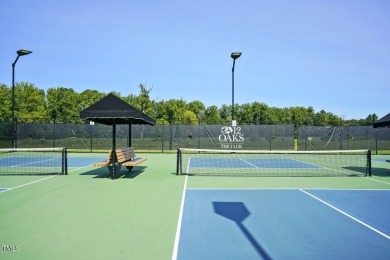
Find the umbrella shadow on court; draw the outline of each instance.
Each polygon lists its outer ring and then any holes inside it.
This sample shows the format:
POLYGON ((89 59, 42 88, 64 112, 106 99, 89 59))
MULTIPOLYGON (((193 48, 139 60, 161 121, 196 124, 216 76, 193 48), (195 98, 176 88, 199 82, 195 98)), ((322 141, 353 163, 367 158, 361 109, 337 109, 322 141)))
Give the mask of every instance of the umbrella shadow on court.
MULTIPOLYGON (((118 179, 133 179, 137 177, 139 175, 143 173, 146 168, 146 166, 136 166, 138 167, 134 167, 131 171, 129 171, 124 167, 119 171, 118 172, 118 179)), ((103 167, 92 170, 84 172, 79 175, 86 175, 95 176, 92 178, 110 178, 110 174, 108 169, 106 168, 108 167, 103 167)))
POLYGON ((243 222, 250 214, 249 210, 246 207, 244 203, 240 202, 213 202, 213 207, 216 214, 226 218, 232 221, 237 225, 248 240, 260 256, 264 259, 272 259, 268 254, 261 246, 250 232, 244 225, 243 222))

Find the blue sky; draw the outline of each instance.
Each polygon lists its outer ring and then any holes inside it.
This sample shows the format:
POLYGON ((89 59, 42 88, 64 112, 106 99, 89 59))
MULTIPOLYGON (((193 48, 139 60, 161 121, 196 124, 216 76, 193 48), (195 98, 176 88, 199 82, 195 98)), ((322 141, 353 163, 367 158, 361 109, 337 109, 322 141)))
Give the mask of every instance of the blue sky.
POLYGON ((256 102, 262 102, 274 107, 311 106, 318 112, 323 109, 347 119, 361 119, 375 112, 380 118, 390 112, 389 98, 390 86, 390 0, 220 0, 70 0, 64 1, 42 0, 0 0, 0 83, 12 86, 12 63, 16 57, 16 49, 32 50, 32 54, 19 59, 16 66, 15 80, 34 83, 36 87, 43 89, 62 86, 81 92, 87 89, 93 89, 106 93, 117 90, 123 96, 139 93, 139 83, 145 84, 154 100, 182 99, 188 101, 201 100, 206 106, 231 104, 232 96, 231 84, 232 52, 241 51, 242 55, 235 63, 235 102, 239 104, 256 102))

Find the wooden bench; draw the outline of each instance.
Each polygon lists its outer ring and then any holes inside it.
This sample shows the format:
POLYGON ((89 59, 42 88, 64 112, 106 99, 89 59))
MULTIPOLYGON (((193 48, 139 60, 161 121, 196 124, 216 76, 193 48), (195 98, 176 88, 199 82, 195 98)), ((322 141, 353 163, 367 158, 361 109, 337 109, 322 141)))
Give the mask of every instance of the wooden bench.
POLYGON ((94 163, 92 166, 100 167, 107 166, 110 172, 111 176, 115 177, 117 176, 113 176, 113 171, 114 165, 116 168, 116 172, 120 172, 121 166, 125 166, 129 171, 131 171, 133 167, 147 160, 147 158, 136 158, 135 151, 133 147, 121 147, 116 149, 116 163, 112 163, 112 151, 110 150, 106 161, 94 163))

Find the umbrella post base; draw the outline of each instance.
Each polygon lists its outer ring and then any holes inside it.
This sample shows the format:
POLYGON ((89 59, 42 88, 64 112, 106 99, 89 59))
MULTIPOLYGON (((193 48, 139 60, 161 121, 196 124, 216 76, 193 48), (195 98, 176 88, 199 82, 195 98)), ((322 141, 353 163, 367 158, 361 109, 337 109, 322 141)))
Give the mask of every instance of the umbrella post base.
POLYGON ((121 169, 121 165, 119 164, 115 165, 111 165, 107 166, 108 170, 109 170, 110 178, 112 179, 116 179, 118 174, 119 173, 121 169))

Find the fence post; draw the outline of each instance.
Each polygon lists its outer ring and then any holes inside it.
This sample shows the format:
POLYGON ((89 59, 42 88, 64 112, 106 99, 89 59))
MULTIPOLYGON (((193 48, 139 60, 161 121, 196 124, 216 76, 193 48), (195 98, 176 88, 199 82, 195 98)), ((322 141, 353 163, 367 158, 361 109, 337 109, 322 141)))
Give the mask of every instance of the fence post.
POLYGON ((375 129, 375 145, 376 155, 378 155, 378 129, 375 129))
POLYGON ((172 150, 173 132, 172 127, 172 121, 169 125, 169 150, 172 150))
POLYGON ((271 152, 272 148, 272 125, 269 125, 269 135, 270 133, 269 140, 269 149, 271 152))
POLYGON ((18 119, 16 116, 14 121, 15 125, 13 125, 13 130, 14 140, 15 144, 14 142, 14 147, 12 148, 18 148, 18 144, 17 146, 18 142, 18 119))
POLYGON ((200 120, 199 118, 198 129, 198 149, 202 148, 200 146, 200 139, 201 127, 200 120))
POLYGON ((56 119, 54 119, 53 130, 53 134, 52 138, 53 148, 55 147, 55 143, 56 129, 56 119))
POLYGON ((162 124, 162 131, 161 135, 162 147, 162 154, 164 151, 164 142, 165 134, 164 136, 165 128, 165 124, 162 124))

